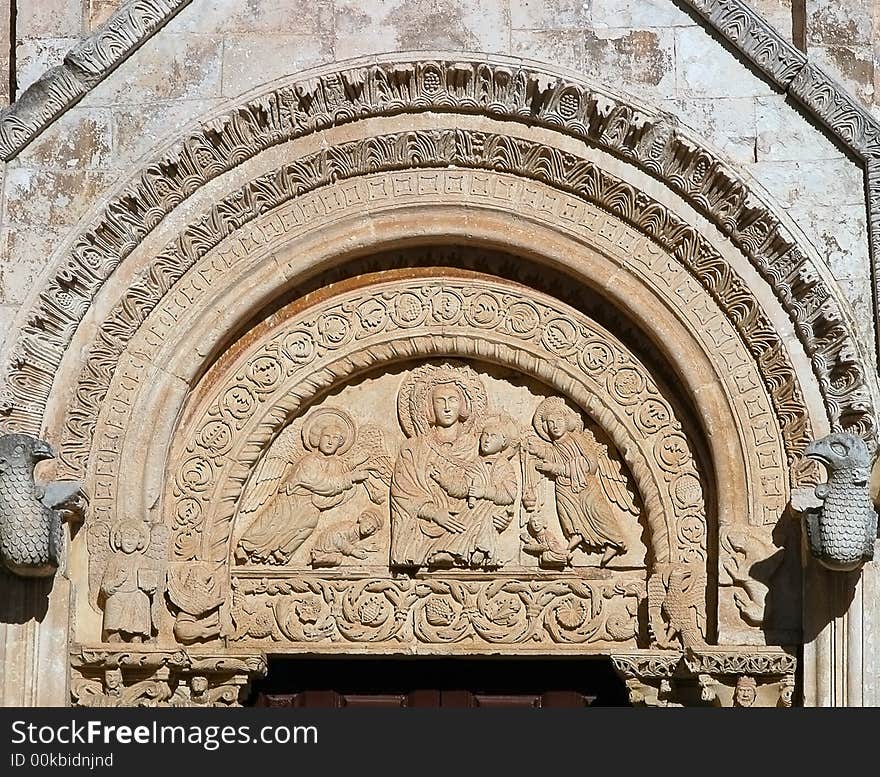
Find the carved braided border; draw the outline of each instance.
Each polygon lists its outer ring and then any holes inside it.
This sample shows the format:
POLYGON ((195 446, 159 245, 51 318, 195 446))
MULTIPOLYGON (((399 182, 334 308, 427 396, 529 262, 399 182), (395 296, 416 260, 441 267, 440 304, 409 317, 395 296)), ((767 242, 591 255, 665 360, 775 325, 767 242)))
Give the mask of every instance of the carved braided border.
POLYGON ((789 464, 793 464, 812 436, 798 379, 778 334, 747 287, 698 231, 633 187, 600 170, 595 164, 569 153, 533 142, 481 132, 440 129, 395 133, 346 143, 308 156, 258 178, 214 205, 200 220, 186 228, 131 285, 109 315, 85 356, 66 418, 60 458, 72 474, 84 472, 100 410, 122 352, 154 306, 199 258, 253 219, 295 197, 334 182, 373 172, 451 166, 498 171, 535 179, 592 203, 654 238, 657 244, 676 258, 708 292, 730 320, 756 362, 782 428, 789 464))
MULTIPOLYGON (((871 440, 875 434, 873 412, 858 351, 843 315, 820 275, 775 216, 756 204, 754 196, 732 170, 678 130, 669 116, 645 112, 585 84, 533 70, 519 63, 397 61, 357 67, 306 80, 288 82, 202 126, 160 162, 150 165, 127 191, 109 205, 100 221, 80 238, 67 261, 46 286, 12 350, 7 396, 0 399, 0 412, 8 416, 1 426, 38 432, 55 373, 77 327, 104 281, 161 220, 199 187, 265 149, 294 138, 366 117, 426 112, 457 112, 538 124, 612 153, 666 183, 728 236, 770 284, 791 319, 811 361, 834 428, 846 428, 871 440)), ((648 233, 660 242, 671 237, 659 226, 648 233)), ((545 173, 535 169, 532 175, 542 181, 545 173)))

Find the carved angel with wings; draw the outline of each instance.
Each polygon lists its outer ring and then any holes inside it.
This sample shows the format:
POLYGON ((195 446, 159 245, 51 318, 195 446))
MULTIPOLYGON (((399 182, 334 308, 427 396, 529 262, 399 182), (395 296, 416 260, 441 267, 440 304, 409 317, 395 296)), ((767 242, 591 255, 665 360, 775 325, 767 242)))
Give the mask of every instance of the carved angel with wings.
POLYGON ((143 521, 131 518, 123 518, 113 523, 102 521, 95 523, 89 533, 90 567, 90 585, 96 606, 103 604, 103 631, 107 642, 144 642, 151 638, 158 622, 157 609, 161 606, 165 583, 164 563, 168 533, 164 525, 151 525, 143 521))
POLYGON ((559 397, 550 397, 541 402, 534 414, 533 426, 539 437, 529 439, 528 453, 538 459, 535 469, 554 481, 557 510, 561 528, 568 542, 568 550, 572 551, 579 547, 604 552, 599 566, 605 566, 614 557, 627 552, 624 534, 611 503, 634 515, 638 513, 620 468, 611 460, 590 431, 585 429, 582 418, 559 397))
POLYGON ((238 518, 247 524, 235 551, 238 562, 278 565, 287 564, 297 549, 310 538, 318 523, 321 514, 350 500, 356 492, 356 485, 362 484, 373 504, 385 503, 393 465, 385 445, 384 437, 379 427, 364 425, 358 433, 352 418, 339 408, 325 407, 313 411, 306 419, 299 434, 289 425, 272 445, 242 499, 238 518))

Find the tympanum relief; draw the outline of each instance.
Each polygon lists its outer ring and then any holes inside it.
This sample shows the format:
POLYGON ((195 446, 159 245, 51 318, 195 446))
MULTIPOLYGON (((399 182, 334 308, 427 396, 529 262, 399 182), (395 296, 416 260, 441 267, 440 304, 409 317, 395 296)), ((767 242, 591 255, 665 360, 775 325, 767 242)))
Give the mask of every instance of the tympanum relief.
POLYGON ((701 646, 707 637, 707 533, 703 480, 685 424, 649 371, 609 332, 552 299, 486 278, 402 278, 340 293, 276 323, 226 359, 198 389, 169 456, 166 495, 150 517, 128 515, 117 500, 115 516, 103 497, 89 528, 91 602, 104 615, 103 639, 211 647, 219 643, 245 650, 367 650, 378 652, 510 651, 645 649, 701 646), (118 626, 113 604, 127 597, 138 606, 131 622, 118 626), (124 543, 116 521, 137 521, 124 543))
POLYGON ((641 635, 637 612, 646 595, 645 548, 638 496, 623 462, 600 428, 573 404, 538 383, 506 371, 452 361, 431 361, 348 385, 288 424, 272 443, 243 492, 237 514, 233 558, 235 640, 322 640, 521 643, 551 641, 575 644, 591 642, 635 643, 641 635))
POLYGON ((449 569, 480 571, 543 568, 643 568, 645 555, 636 496, 620 461, 585 423, 583 414, 560 396, 543 397, 528 385, 515 386, 464 364, 427 363, 404 372, 371 380, 367 405, 363 386, 345 390, 285 428, 270 447, 242 497, 237 520, 241 532, 233 554, 237 567, 313 568, 383 567, 400 573, 449 569), (378 423, 355 418, 364 411, 379 419, 378 423))

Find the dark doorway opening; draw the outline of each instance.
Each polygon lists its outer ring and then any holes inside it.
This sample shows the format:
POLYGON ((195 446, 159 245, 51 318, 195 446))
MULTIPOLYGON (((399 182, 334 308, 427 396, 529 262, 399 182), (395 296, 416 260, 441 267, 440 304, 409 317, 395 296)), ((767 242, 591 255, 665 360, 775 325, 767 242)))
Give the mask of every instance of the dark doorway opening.
POLYGON ((249 700, 251 706, 272 707, 573 707, 629 706, 626 688, 607 659, 555 659, 459 658, 380 659, 365 658, 345 659, 287 658, 271 659, 267 676, 255 682, 249 700))

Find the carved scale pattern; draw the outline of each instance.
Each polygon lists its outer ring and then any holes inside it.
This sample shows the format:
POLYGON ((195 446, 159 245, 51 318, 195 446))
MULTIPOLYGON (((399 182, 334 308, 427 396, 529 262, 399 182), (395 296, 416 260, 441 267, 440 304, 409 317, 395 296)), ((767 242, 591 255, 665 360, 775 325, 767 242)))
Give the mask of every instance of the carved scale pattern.
MULTIPOLYGON (((631 440, 633 444, 617 444, 636 477, 644 501, 654 557, 660 561, 705 561, 706 517, 699 474, 682 428, 670 407, 640 365, 604 333, 591 327, 583 317, 573 318, 566 309, 523 297, 509 287, 484 281, 477 286, 445 279, 441 285, 425 280, 371 288, 367 295, 349 294, 310 309, 301 317, 290 321, 249 357, 229 381, 215 386, 209 402, 188 430, 180 464, 174 474, 172 543, 174 560, 224 561, 228 555, 234 508, 243 487, 264 446, 302 404, 322 387, 376 364, 431 353, 453 353, 493 359, 507 343, 518 349, 507 359, 524 367, 527 355, 537 353, 553 372, 568 366, 591 391, 583 405, 613 438, 631 440), (443 335, 423 335, 430 342, 423 346, 413 329, 429 321, 442 328, 443 335), (699 539, 681 528, 695 520, 704 528, 699 539), (600 401, 602 396, 611 397, 611 405, 620 408, 621 421, 600 401), (339 361, 349 343, 358 343, 357 353, 339 361), (651 468, 644 459, 644 449, 656 458, 657 466, 651 468), (256 434, 252 424, 265 413, 256 434)), ((550 375, 536 375, 554 385, 550 375)))
MULTIPOLYGON (((397 62, 361 67, 284 85, 203 126, 164 159, 148 167, 123 195, 109 205, 100 221, 79 239, 70 256, 43 292, 14 349, 8 377, 9 393, 0 402, 8 426, 38 430, 55 372, 75 330, 98 289, 120 262, 173 208, 200 186, 260 151, 284 141, 367 116, 427 111, 464 112, 538 124, 568 134, 623 158, 667 184, 727 234, 768 281, 795 324, 798 335, 810 357, 834 428, 844 428, 872 440, 874 423, 864 376, 849 329, 832 295, 790 235, 727 166, 675 128, 666 115, 649 113, 583 84, 516 65, 485 62, 397 62)), ((663 240, 665 224, 650 233, 663 240)), ((530 174, 543 180, 545 172, 540 167, 530 174)), ((191 234, 183 242, 205 237, 191 234)))
POLYGON ((587 160, 535 143, 492 134, 455 130, 436 130, 392 134, 344 144, 309 156, 255 180, 220 203, 158 255, 151 268, 134 281, 99 332, 86 357, 66 419, 65 434, 61 447, 63 461, 75 474, 84 471, 95 423, 121 352, 155 305, 200 257, 245 223, 293 197, 328 183, 370 172, 451 165, 489 169, 528 176, 597 204, 651 236, 687 268, 728 315, 759 366, 780 423, 790 464, 796 459, 810 439, 802 395, 796 375, 778 335, 745 284, 697 231, 636 189, 606 173, 587 160))

